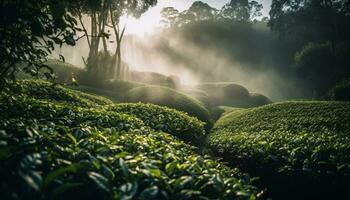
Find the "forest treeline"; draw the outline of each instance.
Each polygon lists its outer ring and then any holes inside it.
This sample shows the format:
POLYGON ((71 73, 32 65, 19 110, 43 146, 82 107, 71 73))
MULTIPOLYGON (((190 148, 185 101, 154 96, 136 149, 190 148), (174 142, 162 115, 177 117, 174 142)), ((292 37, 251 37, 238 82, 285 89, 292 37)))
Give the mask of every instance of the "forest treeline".
POLYGON ((173 50, 174 45, 166 42, 167 38, 177 37, 184 41, 181 45, 192 45, 205 50, 212 50, 212 54, 227 58, 234 66, 227 66, 226 68, 241 66, 241 70, 248 71, 254 80, 254 74, 273 71, 286 80, 290 80, 295 86, 296 90, 300 90, 299 97, 304 98, 327 98, 346 99, 349 91, 350 64, 349 58, 350 54, 349 46, 350 30, 350 1, 340 0, 326 0, 322 1, 316 0, 287 1, 273 0, 269 17, 262 17, 261 11, 262 5, 255 1, 232 0, 220 9, 216 9, 205 3, 198 1, 186 10, 181 12, 172 7, 164 8, 162 12, 163 24, 167 27, 165 36, 157 47, 171 59, 181 62, 201 74, 203 81, 216 81, 222 78, 225 73, 215 66, 208 66, 204 63, 197 62, 191 58, 191 54, 173 50))

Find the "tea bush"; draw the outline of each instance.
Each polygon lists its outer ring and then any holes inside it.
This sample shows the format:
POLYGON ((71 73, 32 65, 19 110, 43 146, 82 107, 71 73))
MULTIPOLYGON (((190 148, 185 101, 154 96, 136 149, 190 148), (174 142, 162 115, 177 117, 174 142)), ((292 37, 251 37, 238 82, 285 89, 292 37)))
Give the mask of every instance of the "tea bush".
POLYGON ((54 85, 48 82, 40 80, 21 80, 16 83, 9 86, 6 90, 10 93, 14 95, 23 95, 32 97, 38 99, 43 99, 60 102, 64 102, 81 106, 88 107, 96 106, 100 105, 104 105, 112 103, 109 99, 94 95, 85 93, 78 91, 74 91, 64 87, 60 85, 54 85))
POLYGON ((206 92, 210 95, 210 100, 214 106, 228 106, 239 107, 244 108, 255 107, 271 103, 271 101, 265 96, 258 94, 254 93, 250 93, 246 88, 240 85, 234 83, 228 82, 215 82, 211 83, 204 83, 195 87, 206 92))
POLYGON ((289 198, 284 195, 288 192, 290 198, 331 198, 342 197, 347 191, 346 186, 350 184, 350 103, 330 102, 290 102, 278 103, 252 109, 243 109, 230 112, 218 120, 208 138, 208 147, 231 164, 239 164, 241 168, 255 175, 262 177, 262 182, 269 186, 270 191, 280 198, 289 198))
POLYGON ((157 131, 161 131, 169 133, 176 136, 181 139, 187 142, 194 144, 200 144, 205 135, 204 123, 198 120, 197 118, 191 117, 184 113, 176 110, 151 104, 135 103, 130 103, 126 104, 117 104, 106 107, 107 111, 111 111, 120 113, 124 113, 132 115, 140 119, 148 126, 157 131))
POLYGON ((261 105, 271 104, 272 102, 269 98, 264 95, 256 93, 250 93, 249 96, 249 101, 248 99, 249 104, 253 106, 254 107, 263 106, 261 105))
POLYGON ((181 92, 195 99, 196 99, 202 103, 205 107, 210 108, 211 106, 211 104, 209 94, 201 90, 193 89, 183 89, 179 91, 181 92))
POLYGON ((202 106, 200 102, 186 95, 169 88, 156 86, 143 86, 145 87, 140 87, 130 90, 127 94, 127 100, 130 102, 137 102, 150 103, 158 105, 165 106, 179 110, 187 113, 191 116, 197 117, 200 120, 207 123, 207 124, 211 124, 210 116, 208 110, 202 106))
MULTIPOLYGON (((3 90, 0 94, 0 159, 0 199, 140 199, 255 199, 261 194, 251 183, 251 179, 245 174, 240 173, 237 169, 231 169, 208 157, 195 154, 193 148, 169 134, 162 132, 157 132, 145 124, 153 124, 147 120, 138 119, 135 114, 131 115, 108 110, 104 107, 84 108, 75 103, 70 103, 65 97, 63 101, 54 101, 34 95, 17 95, 3 90)), ((181 113, 177 113, 184 119, 200 124, 197 120, 187 117, 181 113)), ((160 108, 149 105, 151 110, 160 108)), ((76 102, 76 98, 72 98, 72 102, 76 102)))

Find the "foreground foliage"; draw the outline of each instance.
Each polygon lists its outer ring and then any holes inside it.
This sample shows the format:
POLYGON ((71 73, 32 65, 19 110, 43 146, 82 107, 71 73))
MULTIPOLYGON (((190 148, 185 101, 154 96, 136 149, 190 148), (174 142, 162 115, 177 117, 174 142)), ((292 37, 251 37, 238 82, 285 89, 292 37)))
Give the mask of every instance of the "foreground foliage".
POLYGON ((9 86, 6 90, 9 93, 17 96, 18 95, 39 99, 49 99, 57 102, 61 102, 78 105, 84 107, 92 107, 100 105, 106 105, 112 103, 109 99, 94 95, 85 93, 78 91, 73 91, 62 86, 58 85, 53 85, 50 83, 44 81, 34 80, 21 80, 16 83, 9 86))
MULTIPOLYGON (((42 96, 41 100, 29 95, 17 95, 3 91, 0 96, 0 112, 3 113, 0 118, 0 199, 74 199, 78 198, 87 199, 256 199, 257 191, 255 187, 251 186, 249 177, 241 173, 236 169, 231 169, 207 157, 200 156, 194 153, 194 148, 177 139, 171 135, 154 129, 163 130, 163 127, 156 127, 155 117, 150 119, 139 114, 139 119, 133 109, 142 110, 144 114, 148 108, 151 112, 163 108, 139 104, 91 107, 82 107, 67 100, 63 101, 52 100, 52 95, 42 96), (119 110, 123 112, 110 111, 111 109, 119 110)), ((164 108, 164 116, 176 120, 189 120, 201 127, 201 123, 181 113, 165 114, 174 110, 164 108)), ((179 135, 182 128, 168 127, 169 131, 177 131, 179 135)), ((160 119, 159 123, 167 123, 160 119)), ((44 90, 39 86, 38 91, 44 90)), ((35 90, 33 86, 30 90, 35 90)))
POLYGON ((350 182, 350 104, 337 102, 288 102, 274 104, 253 109, 244 109, 232 111, 225 115, 217 122, 208 139, 208 144, 213 151, 227 160, 254 174, 262 177, 262 181, 270 186, 269 188, 281 198, 286 198, 283 193, 292 192, 292 196, 298 198, 333 197, 338 197, 345 194, 347 186, 350 182))
POLYGON ((130 103, 126 104, 118 104, 112 105, 107 107, 107 110, 120 113, 124 113, 132 115, 140 119, 148 126, 157 131, 162 131, 173 135, 187 142, 194 144, 200 144, 205 136, 204 123, 198 120, 197 118, 191 117, 184 113, 173 109, 168 108, 150 104, 136 103, 130 103))

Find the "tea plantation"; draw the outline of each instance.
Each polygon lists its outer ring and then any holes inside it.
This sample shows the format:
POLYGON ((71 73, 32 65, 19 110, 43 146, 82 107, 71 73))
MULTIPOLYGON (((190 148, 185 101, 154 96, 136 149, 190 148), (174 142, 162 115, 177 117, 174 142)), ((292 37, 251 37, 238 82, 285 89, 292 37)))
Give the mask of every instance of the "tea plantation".
POLYGON ((127 102, 136 102, 151 103, 176 109, 187 113, 191 116, 195 117, 202 121, 207 123, 209 128, 212 122, 210 115, 207 109, 197 100, 175 90, 169 88, 157 86, 145 86, 143 87, 138 87, 131 90, 127 93, 127 102))
POLYGON ((290 102, 277 103, 256 108, 235 110, 229 112, 219 119, 208 137, 207 143, 210 149, 218 156, 222 157, 233 165, 261 178, 260 185, 269 187, 269 194, 278 199, 348 199, 347 191, 350 184, 350 102, 296 101, 290 102))
POLYGON ((203 137, 203 123, 197 119, 189 116, 184 113, 167 108, 145 104, 113 104, 107 99, 100 97, 70 90, 61 86, 52 86, 48 83, 39 81, 20 81, 19 83, 0 93, 0 199, 159 199, 256 199, 262 194, 256 187, 252 186, 250 178, 236 169, 227 167, 221 163, 212 159, 208 156, 199 155, 195 153, 196 149, 180 140, 188 141, 203 137))

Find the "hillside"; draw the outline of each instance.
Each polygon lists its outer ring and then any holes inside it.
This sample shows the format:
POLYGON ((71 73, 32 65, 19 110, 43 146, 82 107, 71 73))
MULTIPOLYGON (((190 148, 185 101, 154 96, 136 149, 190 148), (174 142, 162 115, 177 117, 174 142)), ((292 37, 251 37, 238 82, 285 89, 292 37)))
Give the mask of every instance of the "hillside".
POLYGON ((203 137, 204 132, 203 123, 197 119, 189 116, 182 112, 163 107, 145 104, 113 104, 108 99, 71 90, 61 86, 53 86, 49 83, 25 80, 18 83, 0 94, 0 110, 2 114, 0 118, 0 186, 0 199, 186 199, 256 199, 259 192, 257 188, 251 185, 248 175, 242 173, 237 169, 227 167, 221 163, 209 157, 196 154, 196 148, 185 143, 181 139, 188 141, 203 137), (162 113, 161 115, 146 115, 153 112, 162 113))
POLYGON ((230 111, 218 120, 208 137, 207 144, 216 155, 222 157, 233 166, 238 166, 242 169, 254 175, 261 177, 261 184, 268 187, 273 196, 279 199, 312 199, 343 198, 346 194, 346 187, 350 182, 350 110, 350 102, 292 101, 273 104, 251 109, 241 109, 230 111))

